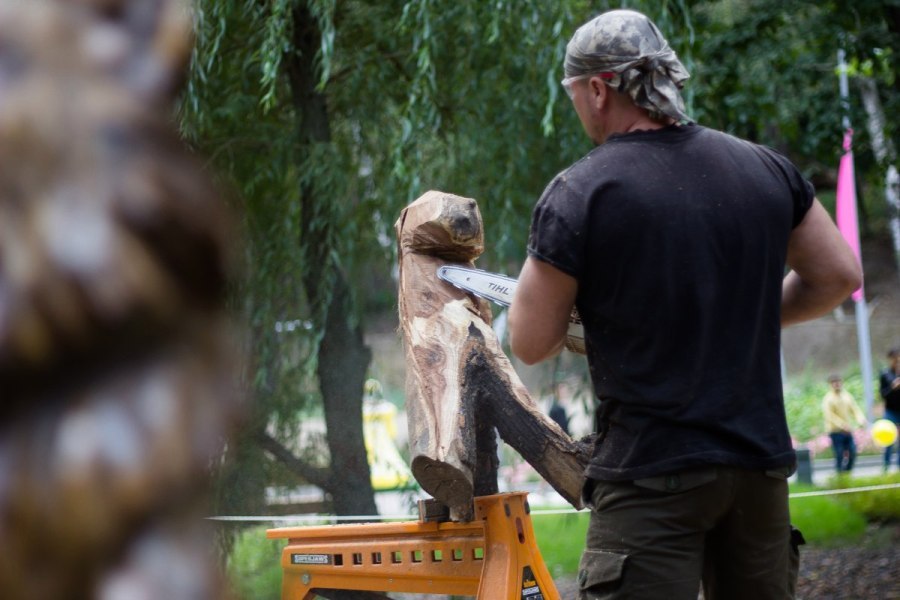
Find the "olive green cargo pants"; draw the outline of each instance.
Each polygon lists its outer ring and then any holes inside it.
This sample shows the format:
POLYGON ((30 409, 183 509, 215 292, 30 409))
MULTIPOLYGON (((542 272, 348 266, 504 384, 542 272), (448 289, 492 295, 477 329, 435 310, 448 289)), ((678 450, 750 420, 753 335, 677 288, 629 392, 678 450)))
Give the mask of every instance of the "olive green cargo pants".
POLYGON ((590 498, 592 510, 586 545, 579 572, 580 600, 639 599, 660 600, 696 600, 702 582, 705 600, 793 599, 799 562, 797 546, 802 543, 802 536, 790 526, 786 469, 765 472, 726 467, 709 467, 640 480, 624 482, 589 481, 584 494, 590 498))

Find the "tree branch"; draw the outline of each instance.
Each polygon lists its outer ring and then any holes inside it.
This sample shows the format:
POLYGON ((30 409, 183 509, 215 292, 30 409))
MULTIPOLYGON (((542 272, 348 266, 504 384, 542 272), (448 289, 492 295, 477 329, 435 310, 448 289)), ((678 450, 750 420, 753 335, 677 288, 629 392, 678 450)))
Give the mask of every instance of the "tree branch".
POLYGON ((261 432, 257 436, 260 446, 297 476, 333 495, 330 470, 313 466, 298 458, 286 447, 267 433, 261 432))

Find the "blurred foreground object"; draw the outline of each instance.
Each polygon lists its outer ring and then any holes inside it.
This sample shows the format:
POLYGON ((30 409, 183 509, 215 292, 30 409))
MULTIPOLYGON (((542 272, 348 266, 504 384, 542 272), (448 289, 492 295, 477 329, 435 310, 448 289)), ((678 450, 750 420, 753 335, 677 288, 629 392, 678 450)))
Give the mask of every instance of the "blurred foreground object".
POLYGON ((235 363, 223 305, 229 270, 227 214, 219 194, 195 157, 181 143, 172 120, 172 106, 192 50, 188 7, 174 0, 98 0, 29 2, 0 0, 0 414, 0 596, 12 599, 224 598, 201 517, 210 461, 219 454, 238 415, 238 399, 232 385, 235 363))

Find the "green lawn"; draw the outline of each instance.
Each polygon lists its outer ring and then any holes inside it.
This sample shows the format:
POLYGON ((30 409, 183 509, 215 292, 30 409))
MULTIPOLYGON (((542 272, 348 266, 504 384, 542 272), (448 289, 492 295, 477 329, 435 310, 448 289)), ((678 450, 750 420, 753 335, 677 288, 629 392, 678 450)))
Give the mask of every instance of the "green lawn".
POLYGON ((281 600, 281 573, 280 558, 284 540, 270 540, 265 538, 266 526, 247 528, 238 537, 228 563, 228 574, 237 598, 247 600, 281 600))
MULTIPOLYGON (((797 497, 790 500, 791 519, 794 526, 801 531, 808 544, 826 546, 838 546, 858 541, 865 532, 867 521, 865 515, 853 509, 839 496, 817 496, 815 497, 797 497)), ((814 490, 818 488, 797 486, 792 488, 792 493, 802 493, 814 490)))
POLYGON ((554 578, 561 575, 577 573, 581 552, 584 546, 584 542, 589 520, 589 510, 562 514, 550 514, 542 515, 539 508, 534 508, 532 512, 539 512, 532 515, 532 524, 537 542, 546 566, 554 578))

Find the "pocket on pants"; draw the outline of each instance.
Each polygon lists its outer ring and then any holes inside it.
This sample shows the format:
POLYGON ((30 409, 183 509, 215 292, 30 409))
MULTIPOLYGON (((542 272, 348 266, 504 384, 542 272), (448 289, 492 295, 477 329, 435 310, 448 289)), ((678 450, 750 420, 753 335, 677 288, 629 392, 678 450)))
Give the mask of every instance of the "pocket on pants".
POLYGON ((586 550, 582 556, 579 569, 578 580, 580 590, 585 591, 595 587, 619 582, 622 578, 625 564, 628 558, 628 554, 597 550, 586 550))
POLYGON ((717 472, 715 468, 700 468, 681 472, 633 480, 636 486, 661 492, 665 492, 671 494, 684 492, 701 486, 716 480, 718 476, 717 472))

